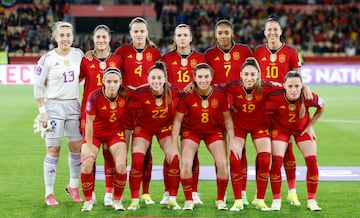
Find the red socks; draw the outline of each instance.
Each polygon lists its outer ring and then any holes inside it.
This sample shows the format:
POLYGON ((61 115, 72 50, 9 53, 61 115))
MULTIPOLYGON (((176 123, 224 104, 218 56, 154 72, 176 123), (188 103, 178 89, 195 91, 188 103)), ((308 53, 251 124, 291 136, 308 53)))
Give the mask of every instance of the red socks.
POLYGON ((133 153, 132 156, 132 162, 130 174, 129 179, 129 184, 132 198, 139 198, 139 192, 140 186, 142 179, 143 175, 142 168, 144 163, 144 159, 145 155, 141 153, 133 153))
POLYGON ((244 189, 242 189, 243 181, 242 168, 241 163, 242 165, 242 160, 240 159, 236 159, 236 158, 233 152, 231 152, 230 155, 230 174, 233 191, 234 195, 234 199, 237 200, 242 199, 242 195, 241 191, 244 189))

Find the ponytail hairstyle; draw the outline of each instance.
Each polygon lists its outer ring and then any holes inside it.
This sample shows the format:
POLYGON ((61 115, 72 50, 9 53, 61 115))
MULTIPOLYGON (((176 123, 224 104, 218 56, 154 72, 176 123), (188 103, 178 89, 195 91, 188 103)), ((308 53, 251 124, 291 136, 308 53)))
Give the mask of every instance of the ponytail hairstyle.
MULTIPOLYGON (((106 77, 110 74, 114 74, 118 75, 121 80, 122 78, 122 74, 120 70, 118 68, 114 67, 111 67, 107 68, 104 72, 103 78, 103 82, 105 81, 106 77)), ((119 88, 118 93, 121 97, 125 98, 125 87, 121 84, 119 88)))
MULTIPOLYGON (((149 26, 147 21, 144 18, 140 17, 136 17, 130 22, 129 26, 129 30, 131 30, 133 25, 133 24, 138 23, 144 23, 146 27, 147 30, 149 30, 149 26)), ((146 44, 154 48, 156 48, 157 47, 155 43, 149 38, 149 33, 146 38, 146 44)))
MULTIPOLYGON (((304 102, 305 97, 304 96, 303 92, 303 88, 302 88, 300 96, 301 101, 301 105, 299 113, 299 118, 303 118, 305 116, 306 110, 304 102)), ((301 82, 302 83, 303 83, 301 75, 298 71, 292 70, 287 73, 285 77, 285 81, 287 81, 287 79, 292 78, 299 78, 301 82)))
POLYGON ((243 69, 247 66, 251 66, 255 67, 258 73, 258 79, 255 84, 255 88, 257 92, 262 93, 263 89, 262 88, 261 71, 260 67, 257 60, 253 57, 248 57, 244 62, 241 68, 241 72, 239 73, 242 73, 243 69))
POLYGON ((164 87, 165 103, 166 111, 168 111, 168 103, 172 103, 172 96, 171 89, 171 85, 168 81, 167 69, 165 63, 161 61, 156 61, 153 66, 149 68, 148 73, 149 77, 150 76, 150 72, 155 69, 157 69, 161 70, 164 74, 165 80, 164 87))

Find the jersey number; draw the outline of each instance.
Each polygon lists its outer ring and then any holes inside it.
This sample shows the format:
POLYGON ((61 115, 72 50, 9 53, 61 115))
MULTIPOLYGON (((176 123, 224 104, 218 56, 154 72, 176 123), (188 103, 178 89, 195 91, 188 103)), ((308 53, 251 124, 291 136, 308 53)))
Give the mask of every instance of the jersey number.
POLYGON ((279 76, 279 71, 278 66, 267 66, 266 69, 266 78, 278 78, 279 76))
POLYGON ((201 122, 204 123, 208 123, 209 121, 209 114, 205 112, 206 113, 202 113, 201 116, 201 122))
POLYGON ((152 110, 152 115, 153 113, 152 118, 155 119, 162 118, 166 118, 167 110, 165 109, 161 109, 157 110, 152 110))
POLYGON ((180 69, 177 73, 178 74, 178 78, 177 82, 186 82, 186 83, 190 81, 190 77, 189 72, 187 69, 183 74, 180 69))
POLYGON ((293 123, 296 122, 296 114, 289 114, 289 118, 288 121, 289 123, 293 123))
POLYGON ((63 75, 64 79, 64 83, 71 82, 73 82, 75 77, 74 76, 74 71, 67 71, 69 72, 64 72, 63 75))
POLYGON ((142 65, 140 65, 134 70, 134 74, 138 75, 140 78, 142 75, 142 65))
POLYGON ((255 109, 255 105, 253 104, 243 104, 242 107, 242 111, 246 113, 250 113, 254 111, 255 109))

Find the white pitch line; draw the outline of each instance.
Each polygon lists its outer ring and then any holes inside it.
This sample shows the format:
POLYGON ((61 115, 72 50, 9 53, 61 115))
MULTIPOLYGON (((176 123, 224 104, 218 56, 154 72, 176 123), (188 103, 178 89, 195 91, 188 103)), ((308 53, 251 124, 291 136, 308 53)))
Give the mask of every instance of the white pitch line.
POLYGON ((350 120, 334 119, 319 119, 320 122, 336 123, 340 123, 355 124, 359 124, 360 122, 360 120, 350 120))

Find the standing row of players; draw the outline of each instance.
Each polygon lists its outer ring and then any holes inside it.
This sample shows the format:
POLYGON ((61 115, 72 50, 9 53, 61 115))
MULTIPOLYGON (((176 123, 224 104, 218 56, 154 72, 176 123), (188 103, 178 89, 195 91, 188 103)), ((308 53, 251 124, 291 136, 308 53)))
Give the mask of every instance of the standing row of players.
POLYGON ((199 171, 197 152, 200 140, 204 140, 216 163, 218 193, 216 205, 219 210, 227 209, 224 197, 228 181, 226 146, 224 132, 225 126, 229 137, 228 148, 230 155, 230 174, 235 201, 230 210, 239 211, 249 204, 246 196, 247 164, 245 149, 246 134, 250 133, 257 151, 256 164, 256 196, 253 203, 257 209, 270 210, 263 201, 270 174, 274 200, 271 209, 280 211, 281 205, 280 191, 281 183, 280 169, 283 162, 286 169, 289 189, 287 201, 296 206, 300 205, 296 192, 295 159, 289 141, 290 135, 294 136, 305 158, 307 167, 308 205, 309 210, 321 210, 315 200, 318 177, 315 136, 312 127, 323 111, 324 105, 320 98, 303 86, 299 72, 300 65, 296 51, 280 41, 282 31, 278 18, 271 16, 266 20, 264 33, 268 41, 253 52, 248 46, 236 43, 232 40, 233 28, 229 20, 219 20, 215 26, 217 44, 203 55, 191 49, 192 37, 190 27, 185 24, 178 25, 174 32, 174 50, 162 56, 149 39, 147 22, 142 18, 134 18, 129 25, 132 43, 118 48, 113 55, 110 51, 110 29, 104 25, 97 26, 94 31, 94 50, 84 57, 81 51, 71 47, 73 40, 72 25, 62 22, 56 24, 52 37, 59 45, 39 60, 35 76, 34 95, 39 107, 39 122, 47 129, 50 120, 56 121, 53 129, 44 133, 48 152, 44 161, 45 201, 48 206, 58 206, 53 190, 62 136, 64 132, 69 142, 70 184, 66 187, 75 202, 82 202, 77 185, 81 170, 82 187, 85 200, 82 211, 91 211, 95 200, 94 189, 94 163, 102 143, 105 161, 106 191, 104 199, 105 206, 112 206, 117 210, 125 210, 121 200, 126 181, 126 160, 129 138, 132 133, 132 165, 129 178, 132 200, 128 210, 140 209, 140 201, 150 204, 154 204, 149 192, 152 165, 151 142, 152 136, 156 135, 160 145, 166 155, 164 162, 164 176, 165 192, 160 204, 167 204, 170 209, 181 209, 176 200, 179 181, 181 181, 186 199, 183 209, 192 210, 195 204, 202 204, 197 191, 199 171), (173 109, 177 101, 178 91, 191 86, 193 80, 195 85, 193 93, 180 97, 176 114, 173 109), (78 104, 79 81, 85 79, 84 93, 81 111, 78 104), (266 112, 273 116, 272 141, 266 119, 266 112), (181 167, 179 167, 179 155, 176 137, 181 134, 181 167), (284 90, 264 81, 272 81, 283 83, 286 76, 284 90), (307 109, 312 105, 318 109, 311 119, 307 109), (272 152, 272 168, 270 173, 270 156, 272 152), (265 110, 265 102, 269 102, 269 110, 265 110), (142 182, 142 196, 138 192, 142 182), (77 129, 79 125, 84 137, 77 129), (232 108, 230 113, 228 98, 232 108), (81 125, 77 122, 81 115, 81 125), (205 133, 201 130, 211 128, 205 133))

